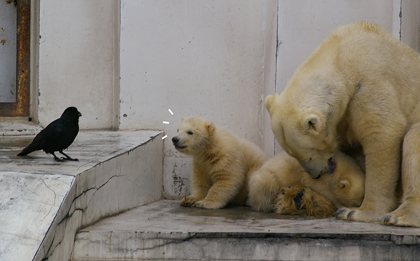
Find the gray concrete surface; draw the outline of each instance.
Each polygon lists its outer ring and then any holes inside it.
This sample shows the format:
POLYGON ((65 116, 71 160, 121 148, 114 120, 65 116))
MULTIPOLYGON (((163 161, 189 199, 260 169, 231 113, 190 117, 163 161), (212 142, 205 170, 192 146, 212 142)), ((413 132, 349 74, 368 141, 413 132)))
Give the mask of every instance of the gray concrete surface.
POLYGON ((208 210, 180 207, 177 201, 164 200, 137 208, 119 215, 101 220, 97 224, 84 228, 76 234, 75 247, 73 253, 73 260, 159 260, 164 259, 179 260, 183 259, 194 260, 418 260, 420 253, 420 229, 416 228, 384 226, 380 224, 340 221, 334 218, 318 219, 309 217, 287 216, 270 213, 258 213, 246 208, 229 208, 218 210, 208 210))
POLYGON ((74 236, 77 230, 101 219, 129 209, 161 199, 163 144, 160 131, 106 131, 80 132, 75 141, 65 152, 80 161, 56 162, 52 156, 41 151, 34 152, 23 158, 15 155, 31 142, 34 136, 9 136, 9 130, 13 133, 20 132, 35 131, 36 127, 17 128, 4 125, 0 130, 0 261, 51 260, 69 260, 73 248, 74 236))

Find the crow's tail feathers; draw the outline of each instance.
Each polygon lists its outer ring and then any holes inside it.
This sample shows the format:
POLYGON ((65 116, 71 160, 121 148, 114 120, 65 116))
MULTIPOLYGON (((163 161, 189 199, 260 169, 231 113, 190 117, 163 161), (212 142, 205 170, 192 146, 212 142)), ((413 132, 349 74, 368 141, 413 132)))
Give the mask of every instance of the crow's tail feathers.
POLYGON ((38 145, 34 144, 30 144, 29 146, 24 149, 18 154, 16 155, 19 156, 25 156, 30 153, 37 150, 41 150, 42 148, 38 145))

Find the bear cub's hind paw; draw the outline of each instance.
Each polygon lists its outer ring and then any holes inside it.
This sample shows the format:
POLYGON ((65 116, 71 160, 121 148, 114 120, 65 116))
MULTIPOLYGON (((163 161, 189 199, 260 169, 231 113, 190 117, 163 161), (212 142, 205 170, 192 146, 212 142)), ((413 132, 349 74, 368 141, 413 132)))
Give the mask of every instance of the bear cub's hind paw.
POLYGON ((305 187, 301 185, 296 185, 287 187, 281 189, 279 194, 275 202, 275 212, 280 214, 297 215, 305 215, 319 217, 332 217, 336 210, 336 208, 331 201, 327 200, 324 196, 308 187, 305 187))

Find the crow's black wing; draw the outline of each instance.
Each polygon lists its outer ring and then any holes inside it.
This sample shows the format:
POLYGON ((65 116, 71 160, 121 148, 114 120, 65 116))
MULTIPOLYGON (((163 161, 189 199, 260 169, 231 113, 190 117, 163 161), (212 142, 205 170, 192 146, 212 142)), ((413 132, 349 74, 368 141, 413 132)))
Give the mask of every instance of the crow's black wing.
POLYGON ((39 150, 43 150, 48 153, 55 151, 51 149, 53 149, 54 145, 59 141, 63 131, 63 124, 59 118, 51 123, 44 129, 39 133, 36 136, 30 145, 27 146, 23 151, 17 155, 20 156, 24 156, 34 151, 39 150))

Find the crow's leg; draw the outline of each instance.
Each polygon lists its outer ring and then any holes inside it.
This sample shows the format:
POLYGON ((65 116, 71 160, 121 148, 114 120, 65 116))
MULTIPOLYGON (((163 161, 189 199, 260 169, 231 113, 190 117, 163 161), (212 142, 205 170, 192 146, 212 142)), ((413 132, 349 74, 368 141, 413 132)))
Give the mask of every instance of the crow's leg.
POLYGON ((64 160, 78 161, 78 159, 76 158, 72 158, 66 154, 61 150, 59 152, 65 156, 67 158, 61 158, 64 160))
POLYGON ((63 162, 64 160, 57 157, 54 153, 55 152, 51 152, 51 153, 54 157, 54 159, 58 162, 63 162))

